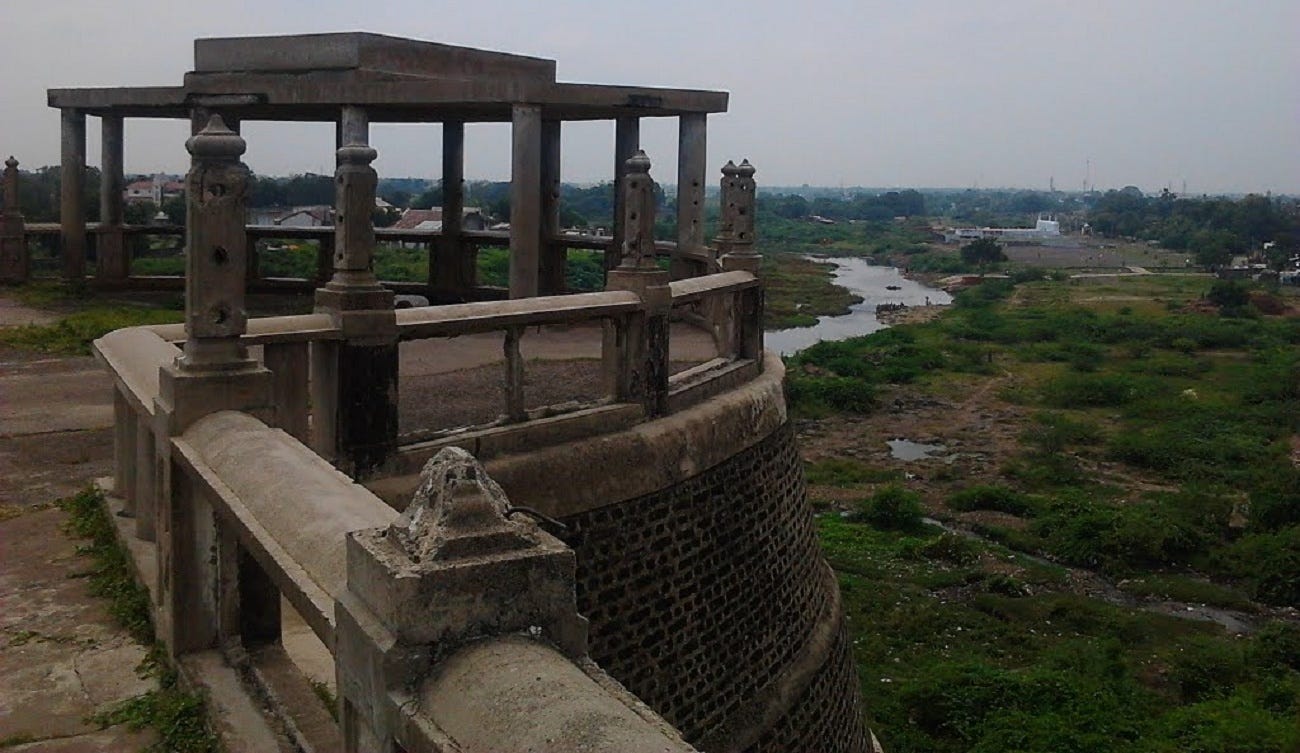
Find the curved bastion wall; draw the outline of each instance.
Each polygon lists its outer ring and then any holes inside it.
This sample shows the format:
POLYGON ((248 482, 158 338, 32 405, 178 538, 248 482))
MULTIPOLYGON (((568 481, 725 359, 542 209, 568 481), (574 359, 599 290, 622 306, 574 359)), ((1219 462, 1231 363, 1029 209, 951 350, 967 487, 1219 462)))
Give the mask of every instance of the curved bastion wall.
POLYGON ((487 467, 516 505, 530 506, 565 523, 561 536, 577 553, 578 608, 590 621, 592 659, 681 731, 687 740, 704 751, 784 751, 853 752, 869 750, 861 714, 860 698, 835 578, 820 552, 793 431, 786 417, 780 359, 769 353, 759 378, 687 410, 617 433, 488 462, 487 467))

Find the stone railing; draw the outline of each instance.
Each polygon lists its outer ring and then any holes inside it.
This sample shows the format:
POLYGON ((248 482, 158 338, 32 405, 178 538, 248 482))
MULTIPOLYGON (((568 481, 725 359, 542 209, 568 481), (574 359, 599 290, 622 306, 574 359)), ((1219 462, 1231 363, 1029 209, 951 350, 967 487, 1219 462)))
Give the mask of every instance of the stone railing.
MULTIPOLYGON (((245 225, 248 254, 247 285, 249 292, 310 291, 331 277, 331 257, 335 234, 333 226, 301 227, 266 225, 245 225), (273 240, 312 241, 318 243, 312 276, 300 277, 266 274, 263 262, 279 252, 263 249, 258 243, 273 240)), ((170 258, 183 259, 184 226, 171 224, 117 225, 86 223, 86 235, 97 262, 92 284, 113 289, 161 290, 183 288, 185 274, 144 274, 131 271, 135 259, 165 258, 139 252, 138 243, 157 238, 175 238, 179 240, 170 258), (100 257, 101 236, 120 239, 121 254, 115 258, 100 257)), ((438 301, 503 298, 505 289, 480 285, 474 273, 478 251, 483 248, 508 248, 510 239, 508 231, 465 230, 452 237, 438 231, 375 228, 375 239, 385 243, 418 244, 428 247, 432 259, 453 242, 463 251, 466 273, 459 287, 449 286, 435 274, 427 281, 383 280, 385 286, 397 292, 426 295, 438 301)), ((1 235, 6 239, 0 265, 0 282, 22 282, 37 278, 59 278, 62 264, 61 223, 25 223, 18 212, 1 235)), ((678 252, 676 242, 655 241, 656 256, 677 261, 690 277, 718 271, 715 259, 702 248, 678 252)), ((612 237, 563 234, 546 241, 554 247, 610 253, 614 242, 612 237)))
MULTIPOLYGON (((394 310, 391 296, 368 271, 366 226, 339 226, 332 280, 317 292, 318 314, 244 320, 246 257, 237 252, 247 233, 238 200, 248 172, 237 160, 244 144, 216 119, 187 145, 194 156, 188 203, 186 324, 122 329, 96 340, 93 350, 115 380, 115 494, 123 500, 119 524, 154 595, 156 632, 195 683, 205 683, 198 656, 246 669, 304 750, 562 750, 691 751, 672 728, 588 659, 586 621, 575 609, 574 552, 512 506, 478 460, 553 447, 663 419, 756 378, 762 372, 761 291, 751 250, 735 239, 745 224, 724 222, 721 241, 733 244, 716 274, 675 282, 657 265, 649 162, 642 153, 631 159, 623 188, 630 234, 606 292, 394 310), (439 434, 397 432, 398 343, 500 332, 505 397, 499 421, 439 434), (601 322, 603 395, 590 405, 525 410, 521 344, 527 328, 601 322), (339 687, 339 727, 331 724, 318 707, 290 702, 309 686, 281 646, 281 597, 289 603, 331 654, 339 687), (670 318, 695 321, 713 334, 718 357, 670 375, 670 318), (382 500, 359 482, 412 476, 421 469, 414 501, 382 500)), ((372 152, 356 146, 340 149, 339 206, 365 205, 372 152)))

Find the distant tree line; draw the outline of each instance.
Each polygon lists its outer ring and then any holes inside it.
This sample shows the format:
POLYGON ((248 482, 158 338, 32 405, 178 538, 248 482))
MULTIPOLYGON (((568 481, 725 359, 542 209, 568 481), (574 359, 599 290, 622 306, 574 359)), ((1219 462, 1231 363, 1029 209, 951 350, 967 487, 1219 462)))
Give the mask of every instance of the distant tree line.
POLYGON ((926 214, 925 197, 918 191, 910 190, 890 191, 878 194, 858 193, 848 197, 818 196, 810 199, 800 194, 785 194, 759 195, 758 208, 760 219, 764 212, 785 219, 800 219, 817 216, 840 221, 856 220, 869 221, 884 221, 899 217, 912 217, 926 214))
POLYGON ((1108 191, 1096 198, 1087 215, 1094 231, 1100 235, 1158 241, 1165 248, 1189 251, 1201 265, 1211 266, 1227 264, 1235 254, 1263 253, 1275 267, 1286 261, 1287 257, 1300 251, 1300 205, 1297 201, 1252 194, 1239 199, 1221 198, 1179 198, 1166 191, 1157 196, 1146 196, 1136 188, 1131 186, 1117 191, 1108 191), (1275 244, 1266 253, 1262 247, 1269 242, 1275 244))

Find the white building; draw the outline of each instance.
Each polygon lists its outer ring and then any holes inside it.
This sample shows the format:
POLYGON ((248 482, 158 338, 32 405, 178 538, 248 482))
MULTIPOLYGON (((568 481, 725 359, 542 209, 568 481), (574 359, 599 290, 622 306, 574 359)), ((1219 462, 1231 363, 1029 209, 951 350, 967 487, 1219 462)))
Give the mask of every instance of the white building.
POLYGON ((943 233, 945 243, 964 243, 986 238, 1013 241, 1039 240, 1061 236, 1059 221, 1039 216, 1034 228, 998 228, 986 227, 950 228, 943 233))

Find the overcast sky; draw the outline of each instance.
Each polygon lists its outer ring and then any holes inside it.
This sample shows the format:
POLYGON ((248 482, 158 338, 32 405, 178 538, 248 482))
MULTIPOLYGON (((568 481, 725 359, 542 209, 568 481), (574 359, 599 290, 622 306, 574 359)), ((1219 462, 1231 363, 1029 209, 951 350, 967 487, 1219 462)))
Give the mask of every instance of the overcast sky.
MULTIPOLYGON (((178 84, 192 65, 192 40, 198 37, 362 30, 556 59, 561 81, 719 89, 731 92, 730 112, 710 117, 710 163, 747 157, 757 166, 760 184, 962 187, 1081 187, 1090 161, 1092 182, 1101 189, 1132 184, 1153 192, 1167 184, 1193 192, 1300 191, 1300 3, 1295 0, 1056 0, 741 1, 664 0, 656 3, 385 0, 374 2, 239 0, 5 0, 0 15, 0 148, 30 167, 59 162, 58 114, 46 106, 46 88, 178 84)), ((259 123, 245 126, 250 167, 263 175, 332 170, 333 127, 259 123)), ((438 126, 377 125, 371 130, 381 175, 435 177, 440 165, 438 126)), ((125 163, 130 172, 184 171, 186 124, 128 120, 125 163)), ((566 126, 563 167, 566 181, 602 181, 612 174, 612 122, 566 126)), ((505 179, 509 172, 507 125, 467 127, 467 178, 505 179)), ((675 182, 676 120, 644 121, 641 138, 661 182, 675 182)), ((88 120, 89 163, 99 162, 98 120, 88 120)))

